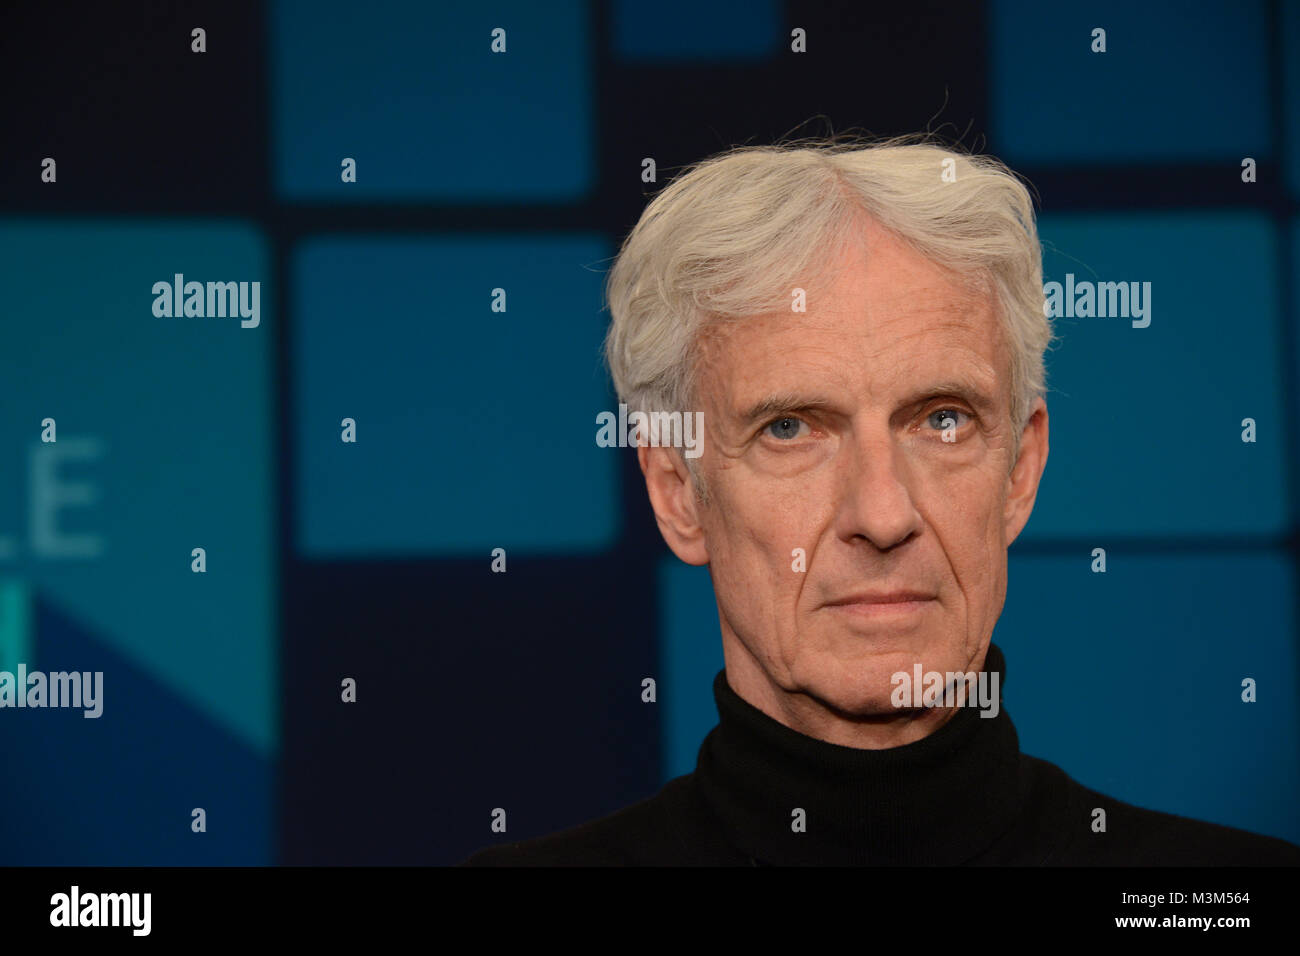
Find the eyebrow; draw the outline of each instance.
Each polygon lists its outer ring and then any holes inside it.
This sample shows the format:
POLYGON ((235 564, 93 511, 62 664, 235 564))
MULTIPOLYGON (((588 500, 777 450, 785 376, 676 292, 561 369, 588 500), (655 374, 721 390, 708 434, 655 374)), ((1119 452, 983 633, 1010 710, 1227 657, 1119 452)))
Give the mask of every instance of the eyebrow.
POLYGON ((959 398, 976 408, 988 412, 995 410, 998 403, 996 397, 985 390, 983 386, 973 381, 965 379, 953 379, 939 382, 919 388, 907 395, 902 402, 902 407, 906 407, 937 398, 952 396, 959 398))
MULTIPOLYGON (((783 415, 813 410, 825 410, 835 407, 835 403, 824 397, 793 392, 783 392, 767 396, 740 412, 739 421, 743 426, 779 417, 783 415)), ((991 412, 997 408, 997 400, 980 385, 966 379, 951 379, 930 384, 916 389, 906 395, 900 404, 903 409, 934 399, 950 396, 963 400, 980 411, 991 412)))
POLYGON ((833 406, 828 399, 818 396, 803 395, 795 392, 784 392, 765 397, 740 413, 739 420, 742 426, 796 412, 814 410, 823 410, 833 406))

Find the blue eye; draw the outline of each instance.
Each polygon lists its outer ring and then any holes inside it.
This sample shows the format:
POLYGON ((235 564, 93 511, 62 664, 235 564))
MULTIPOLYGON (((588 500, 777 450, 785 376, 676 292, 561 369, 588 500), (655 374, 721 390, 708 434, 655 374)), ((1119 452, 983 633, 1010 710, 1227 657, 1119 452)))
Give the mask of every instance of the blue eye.
POLYGON ((767 432, 774 437, 783 440, 789 440, 798 437, 800 428, 805 424, 800 419, 792 417, 784 417, 775 420, 766 427, 767 432))
POLYGON ((969 418, 967 414, 956 409, 944 408, 931 413, 928 420, 932 427, 940 431, 950 428, 959 429, 964 423, 964 419, 969 418))

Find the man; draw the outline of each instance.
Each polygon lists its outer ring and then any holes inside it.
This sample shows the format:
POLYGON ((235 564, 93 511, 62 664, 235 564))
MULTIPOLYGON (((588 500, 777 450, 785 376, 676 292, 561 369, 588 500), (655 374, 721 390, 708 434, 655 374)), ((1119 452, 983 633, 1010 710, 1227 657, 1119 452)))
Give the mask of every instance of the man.
POLYGON ((960 155, 926 143, 893 141, 879 145, 821 143, 739 149, 696 166, 650 203, 610 271, 608 359, 620 397, 632 410, 703 412, 706 445, 697 459, 664 442, 640 441, 638 457, 660 532, 680 560, 710 568, 720 616, 725 666, 712 685, 721 720, 700 748, 697 769, 635 806, 559 834, 481 851, 469 864, 722 865, 911 864, 1247 864, 1300 862, 1300 849, 1282 841, 1126 805, 1081 786, 1051 764, 1020 753, 1014 727, 997 699, 1006 664, 991 638, 1007 592, 1007 549, 1029 520, 1049 452, 1043 354, 1053 335, 1043 309, 1041 261, 1032 204, 1025 187, 995 159, 960 155), (911 674, 947 675, 924 693, 911 674))

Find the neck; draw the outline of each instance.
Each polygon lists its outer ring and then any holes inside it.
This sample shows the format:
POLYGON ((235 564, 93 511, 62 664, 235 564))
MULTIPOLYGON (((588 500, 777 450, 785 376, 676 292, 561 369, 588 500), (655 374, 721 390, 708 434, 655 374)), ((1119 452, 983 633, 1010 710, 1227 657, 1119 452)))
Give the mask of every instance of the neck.
MULTIPOLYGON (((694 777, 730 843, 756 861, 780 865, 955 864, 977 859, 1015 822, 1023 796, 1019 782, 1020 753, 1014 728, 1003 708, 985 716, 973 707, 959 707, 939 729, 914 742, 891 748, 851 748, 802 733, 753 705, 732 688, 726 671, 718 671, 713 684, 720 720, 702 744, 694 777)), ((990 645, 985 669, 1001 672, 1005 665, 999 650, 990 645)))

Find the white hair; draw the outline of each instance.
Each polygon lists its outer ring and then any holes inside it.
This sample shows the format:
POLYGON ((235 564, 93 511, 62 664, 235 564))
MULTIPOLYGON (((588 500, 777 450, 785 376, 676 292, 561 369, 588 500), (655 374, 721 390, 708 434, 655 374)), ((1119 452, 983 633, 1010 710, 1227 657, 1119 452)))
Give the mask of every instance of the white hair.
POLYGON ((1035 399, 1047 392, 1043 356, 1054 334, 1043 308, 1042 268, 1032 198, 1018 176, 993 157, 955 152, 918 134, 871 143, 820 138, 769 146, 739 147, 691 165, 651 201, 621 247, 605 286, 611 321, 604 349, 616 390, 630 410, 689 409, 696 404, 696 370, 701 331, 711 322, 789 309, 790 288, 812 289, 830 281, 828 251, 839 249, 860 234, 863 213, 956 277, 990 294, 1010 353, 1009 401, 1016 451, 1035 399))

